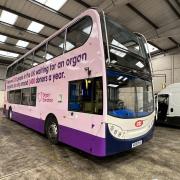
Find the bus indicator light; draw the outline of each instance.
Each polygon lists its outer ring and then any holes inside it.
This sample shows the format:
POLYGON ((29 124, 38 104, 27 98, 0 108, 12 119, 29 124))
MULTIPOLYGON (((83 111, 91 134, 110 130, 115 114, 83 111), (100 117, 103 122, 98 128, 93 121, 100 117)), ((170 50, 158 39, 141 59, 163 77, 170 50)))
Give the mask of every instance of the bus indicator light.
POLYGON ((143 124, 143 120, 139 120, 135 122, 135 126, 137 127, 141 127, 143 124))

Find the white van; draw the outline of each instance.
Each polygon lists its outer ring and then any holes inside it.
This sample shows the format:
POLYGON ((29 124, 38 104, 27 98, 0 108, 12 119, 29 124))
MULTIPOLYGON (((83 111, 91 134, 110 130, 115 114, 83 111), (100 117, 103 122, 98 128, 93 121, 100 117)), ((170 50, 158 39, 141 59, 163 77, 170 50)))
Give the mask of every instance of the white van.
POLYGON ((175 83, 168 86, 164 89, 159 92, 157 98, 157 106, 158 104, 157 111, 157 117, 156 119, 157 123, 163 123, 173 125, 180 126, 180 83, 175 83))

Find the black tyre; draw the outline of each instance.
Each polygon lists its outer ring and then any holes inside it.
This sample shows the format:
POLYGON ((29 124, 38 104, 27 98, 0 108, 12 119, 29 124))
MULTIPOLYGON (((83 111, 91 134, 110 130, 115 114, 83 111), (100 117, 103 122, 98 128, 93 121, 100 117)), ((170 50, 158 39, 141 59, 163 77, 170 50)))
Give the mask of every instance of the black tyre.
POLYGON ((51 119, 47 121, 46 126, 46 134, 49 140, 52 144, 58 144, 58 124, 56 120, 55 119, 51 119))
POLYGON ((11 120, 12 120, 12 110, 13 109, 9 108, 8 113, 8 119, 11 120))

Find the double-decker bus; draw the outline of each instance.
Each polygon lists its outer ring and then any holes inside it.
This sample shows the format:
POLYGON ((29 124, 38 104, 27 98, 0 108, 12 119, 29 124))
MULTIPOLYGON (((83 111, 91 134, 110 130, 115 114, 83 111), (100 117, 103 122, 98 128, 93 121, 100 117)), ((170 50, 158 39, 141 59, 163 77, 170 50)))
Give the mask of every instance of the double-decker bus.
POLYGON ((51 143, 57 144, 58 142, 62 142, 96 156, 106 156, 131 149, 142 144, 152 138, 154 126, 154 109, 151 67, 149 61, 149 56, 146 49, 146 43, 144 37, 136 33, 131 32, 103 13, 93 9, 89 9, 84 12, 37 46, 21 57, 8 67, 7 74, 4 110, 8 118, 18 122, 41 133, 46 134, 51 143))

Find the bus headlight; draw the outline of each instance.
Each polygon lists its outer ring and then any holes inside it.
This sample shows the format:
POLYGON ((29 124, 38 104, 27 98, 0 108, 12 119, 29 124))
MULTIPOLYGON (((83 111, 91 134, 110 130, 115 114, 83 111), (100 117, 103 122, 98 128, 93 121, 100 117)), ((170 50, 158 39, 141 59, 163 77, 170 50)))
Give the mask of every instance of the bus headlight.
POLYGON ((121 127, 117 126, 113 124, 108 124, 109 132, 110 130, 111 135, 119 139, 123 139, 122 138, 124 134, 124 133, 121 127))
POLYGON ((149 129, 151 129, 154 124, 154 120, 152 120, 149 124, 149 129))

